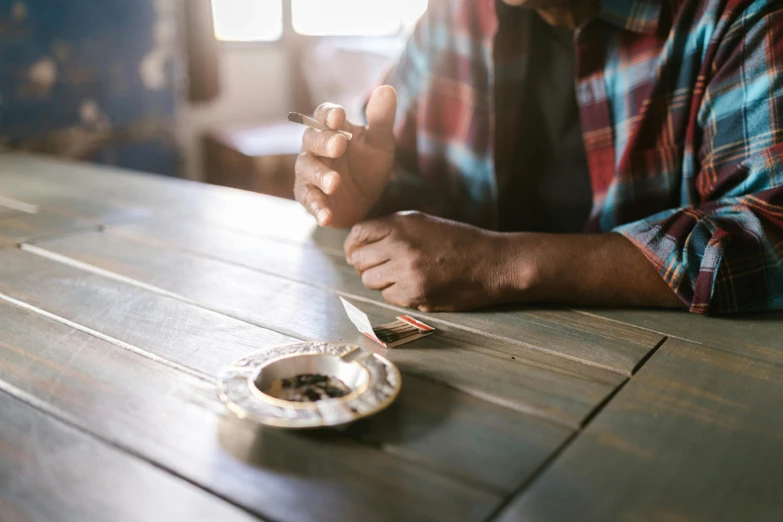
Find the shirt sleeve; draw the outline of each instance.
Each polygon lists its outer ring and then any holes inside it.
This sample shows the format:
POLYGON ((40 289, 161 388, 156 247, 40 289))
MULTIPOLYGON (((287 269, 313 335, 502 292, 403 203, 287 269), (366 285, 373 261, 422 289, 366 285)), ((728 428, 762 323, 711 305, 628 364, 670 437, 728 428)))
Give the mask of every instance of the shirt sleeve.
POLYGON ((701 144, 698 153, 700 167, 695 178, 682 180, 688 190, 693 190, 700 205, 669 210, 615 229, 634 243, 656 267, 663 278, 693 313, 725 313, 783 308, 783 10, 778 3, 756 1, 736 19, 727 31, 715 54, 710 77, 696 118, 701 144))
POLYGON ((439 196, 442 191, 432 190, 419 168, 420 155, 418 150, 419 122, 419 101, 429 87, 432 70, 431 50, 429 45, 430 19, 434 10, 432 6, 417 23, 397 62, 386 75, 383 83, 392 85, 398 93, 398 103, 395 122, 396 147, 395 152, 395 168, 384 193, 370 214, 380 216, 403 210, 416 210, 438 215, 442 214, 444 203, 439 196))

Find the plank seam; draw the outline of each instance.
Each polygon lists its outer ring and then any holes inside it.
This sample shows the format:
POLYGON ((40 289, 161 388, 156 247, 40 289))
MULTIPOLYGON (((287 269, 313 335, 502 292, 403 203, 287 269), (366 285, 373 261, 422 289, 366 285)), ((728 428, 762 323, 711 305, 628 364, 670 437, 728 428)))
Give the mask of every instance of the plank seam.
MULTIPOLYGON (((308 341, 317 340, 276 326, 272 324, 239 314, 232 310, 217 306, 204 304, 168 290, 89 264, 35 245, 24 243, 22 249, 32 254, 66 265, 128 284, 187 304, 262 328, 297 339, 308 341)), ((569 429, 578 429, 580 423, 571 423, 547 414, 534 408, 516 404, 502 397, 484 393, 461 386, 450 384, 415 372, 406 372, 437 384, 443 385, 449 388, 498 406, 548 422, 557 426, 569 429)), ((584 363, 579 359, 569 357, 552 352, 552 355, 557 355, 566 359, 570 359, 578 363, 584 363)), ((341 293, 328 289, 324 289, 335 295, 341 293)), ((596 382, 587 376, 581 379, 596 382)), ((529 345, 521 343, 514 343, 528 348, 529 345)), ((503 352, 496 352, 505 356, 510 355, 503 352)), ((629 375, 620 374, 627 379, 629 375)), ((547 350, 539 350, 549 354, 547 350)))
POLYGON ((1 299, 13 305, 32 312, 70 327, 141 356, 187 374, 214 385, 216 383, 216 379, 201 371, 176 363, 165 358, 132 345, 52 313, 4 294, 0 292, 0 299, 1 299))
MULTIPOLYGON (((141 281, 106 270, 35 245, 24 243, 22 249, 32 254, 66 265, 128 284, 141 289, 169 298, 255 326, 300 340, 309 341, 316 340, 253 318, 240 315, 231 310, 203 304, 181 295, 141 281)), ((504 398, 444 382, 415 372, 406 372, 407 373, 501 407, 532 417, 569 430, 578 429, 580 423, 571 423, 547 414, 534 408, 516 404, 504 398)), ((39 310, 54 319, 123 347, 131 345, 68 320, 9 297, 0 294, 0 298, 19 303, 35 311, 39 310)), ((151 353, 159 362, 166 361, 170 366, 188 368, 151 353)), ((134 346, 134 350, 141 355, 148 352, 134 346)), ((206 374, 200 373, 201 377, 215 380, 206 374)))
MULTIPOLYGON (((206 222, 196 219, 198 226, 208 228, 216 229, 223 232, 229 232, 252 238, 315 250, 322 252, 335 257, 341 257, 344 253, 331 247, 300 242, 272 236, 259 235, 213 222, 206 222)), ((105 227, 106 231, 111 233, 115 233, 140 240, 149 244, 162 245, 171 248, 188 252, 195 253, 186 247, 171 244, 165 241, 145 234, 121 228, 123 224, 113 223, 109 226, 105 227)), ((150 224, 154 225, 155 221, 148 218, 143 218, 131 224, 150 224)), ((192 218, 192 216, 186 215, 175 214, 167 216, 175 219, 180 218, 192 218)))
POLYGON ((47 241, 59 239, 81 234, 88 232, 94 232, 99 230, 99 225, 90 224, 84 226, 61 232, 28 238, 18 241, 12 241, 11 244, 16 248, 22 249, 23 245, 30 241, 47 241))
MULTIPOLYGON (((379 306, 397 312, 410 313, 410 309, 403 308, 370 298, 294 278, 274 272, 255 267, 239 262, 222 258, 199 251, 175 245, 139 234, 109 226, 104 229, 110 233, 115 233, 151 244, 160 245, 175 251, 183 251, 195 256, 261 273, 283 280, 326 291, 332 294, 379 306)), ((626 371, 552 350, 512 338, 484 331, 468 326, 443 319, 431 314, 417 312, 432 321, 446 325, 456 329, 523 347, 606 371, 628 378, 632 374, 626 371)), ((629 324, 624 326, 634 328, 629 324)))
POLYGON ((244 323, 263 328, 267 330, 300 340, 307 340, 295 332, 279 328, 267 323, 261 324, 249 320, 221 307, 209 306, 181 295, 153 285, 92 265, 29 243, 24 243, 20 246, 22 250, 49 260, 114 280, 196 307, 200 309, 226 316, 244 323))
POLYGON ((508 491, 474 478, 454 469, 442 464, 437 463, 424 456, 413 454, 407 450, 398 446, 382 444, 374 444, 359 437, 350 437, 350 438, 370 447, 375 447, 382 451, 402 460, 416 466, 424 465, 427 470, 437 475, 450 478, 472 488, 478 489, 495 496, 501 501, 508 492, 508 491))
POLYGON ((6 196, 0 195, 0 206, 10 209, 29 214, 37 214, 40 210, 38 205, 33 204, 29 203, 13 198, 8 197, 6 196))
MULTIPOLYGON (((698 340, 657 330, 647 327, 635 325, 617 319, 605 317, 586 311, 577 309, 573 309, 573 311, 591 317, 603 319, 623 325, 641 329, 655 334, 664 336, 664 339, 668 338, 680 340, 704 346, 713 349, 744 356, 755 360, 771 362, 767 359, 750 354, 738 354, 724 348, 714 346, 698 340)), ((637 364, 637 366, 632 373, 636 373, 641 366, 637 364)))
POLYGON ((273 522, 271 518, 264 518, 259 514, 232 500, 194 481, 172 469, 153 460, 127 446, 103 437, 82 427, 77 418, 39 399, 35 396, 0 379, 0 391, 13 399, 21 402, 81 434, 103 445, 107 446, 141 461, 167 474, 185 482, 209 495, 213 496, 227 503, 259 520, 273 522))
POLYGON ((574 430, 579 428, 579 423, 573 424, 559 418, 548 415, 542 411, 534 408, 527 408, 521 404, 517 404, 502 398, 476 390, 457 385, 411 370, 406 370, 403 375, 409 375, 459 392, 475 398, 516 412, 548 423, 564 429, 574 430))
MULTIPOLYGON (((545 462, 530 475, 512 494, 505 498, 492 514, 485 520, 490 521, 496 520, 501 515, 508 505, 533 484, 554 463, 556 459, 568 449, 573 442, 580 435, 587 429, 594 418, 609 405, 613 398, 617 396, 631 380, 631 376, 619 385, 588 415, 580 428, 573 433, 547 458, 545 462)), ((668 337, 664 337, 655 347, 650 350, 640 362, 634 370, 634 374, 649 360, 668 339, 668 337)))
MULTIPOLYGON (((67 265, 129 284, 194 306, 230 317, 255 326, 271 330, 304 340, 314 340, 294 333, 271 328, 265 324, 238 317, 234 314, 214 307, 207 307, 175 293, 100 268, 42 248, 34 245, 24 244, 22 249, 28 252, 67 265)), ((64 318, 0 293, 0 298, 13 304, 29 310, 103 340, 175 369, 189 374, 214 385, 216 379, 202 372, 179 364, 64 318)), ((413 372, 405 372, 412 375, 457 391, 492 404, 568 430, 578 429, 579 425, 562 420, 533 408, 527 408, 496 396, 454 385, 413 372)), ((382 451, 399 456, 397 450, 393 451, 385 446, 382 451)), ((485 485, 483 489, 493 494, 493 486, 485 485)))

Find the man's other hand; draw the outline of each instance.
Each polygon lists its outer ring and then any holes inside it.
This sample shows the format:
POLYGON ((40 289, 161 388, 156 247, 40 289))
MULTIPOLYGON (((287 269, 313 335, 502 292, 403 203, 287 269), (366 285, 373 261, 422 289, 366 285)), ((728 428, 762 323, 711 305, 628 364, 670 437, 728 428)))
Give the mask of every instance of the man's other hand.
POLYGON ((381 86, 374 91, 366 107, 367 127, 347 122, 344 108, 327 102, 318 107, 313 117, 332 129, 349 131, 353 134, 350 142, 336 132, 307 129, 303 137, 302 152, 296 161, 294 194, 296 198, 316 219, 321 226, 330 226, 336 228, 348 228, 363 219, 381 195, 391 175, 394 161, 395 141, 393 129, 397 104, 397 92, 390 86, 381 86))
POLYGON ((380 291, 389 303, 422 311, 457 311, 484 307, 504 301, 509 276, 507 242, 505 235, 416 212, 403 212, 384 218, 363 222, 354 226, 345 243, 346 260, 359 272, 366 287, 380 291))

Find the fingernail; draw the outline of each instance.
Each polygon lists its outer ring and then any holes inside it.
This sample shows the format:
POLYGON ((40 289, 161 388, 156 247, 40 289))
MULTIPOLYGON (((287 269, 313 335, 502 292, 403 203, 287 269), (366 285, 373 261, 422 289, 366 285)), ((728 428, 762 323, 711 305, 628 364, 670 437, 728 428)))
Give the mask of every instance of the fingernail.
POLYGON ((329 215, 329 213, 328 209, 322 208, 316 214, 316 218, 319 224, 323 225, 325 221, 329 215))

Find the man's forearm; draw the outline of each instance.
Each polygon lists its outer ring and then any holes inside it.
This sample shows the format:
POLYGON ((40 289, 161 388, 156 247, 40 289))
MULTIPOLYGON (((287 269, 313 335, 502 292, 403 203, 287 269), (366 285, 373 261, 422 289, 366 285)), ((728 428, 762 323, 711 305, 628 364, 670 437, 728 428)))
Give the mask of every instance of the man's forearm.
POLYGON ((630 241, 618 234, 571 234, 565 235, 522 233, 509 235, 511 274, 508 298, 512 301, 541 302, 605 306, 685 307, 682 302, 663 280, 652 265, 630 241))

